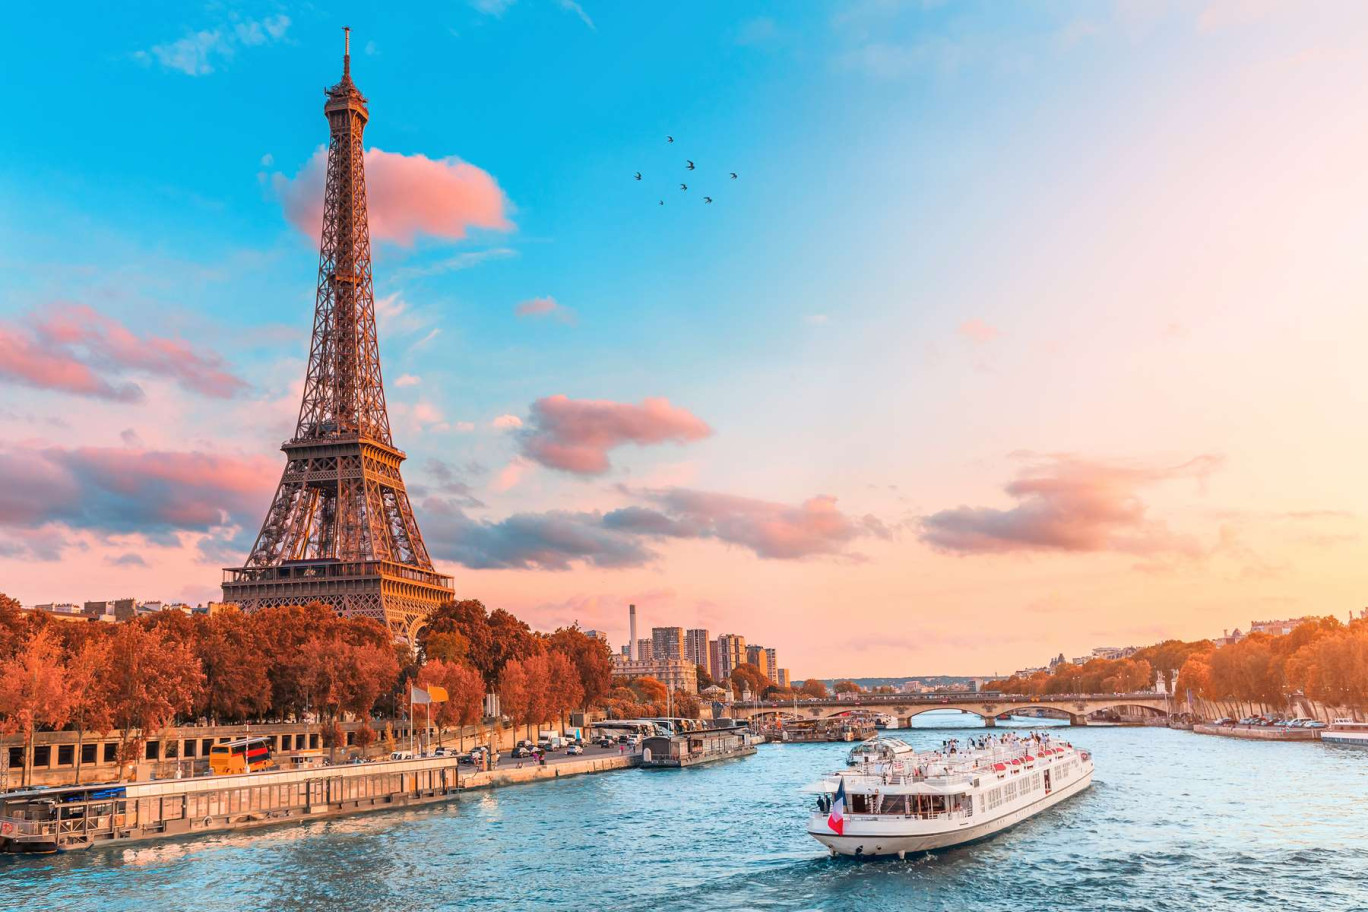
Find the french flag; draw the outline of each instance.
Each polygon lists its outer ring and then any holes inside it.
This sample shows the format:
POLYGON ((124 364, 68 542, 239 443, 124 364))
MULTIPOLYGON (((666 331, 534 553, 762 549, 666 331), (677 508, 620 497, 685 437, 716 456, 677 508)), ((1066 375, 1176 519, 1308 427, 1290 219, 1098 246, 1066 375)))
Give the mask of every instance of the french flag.
POLYGON ((831 807, 827 822, 830 829, 837 835, 843 835, 845 802, 846 803, 843 778, 838 784, 838 788, 832 800, 831 807))

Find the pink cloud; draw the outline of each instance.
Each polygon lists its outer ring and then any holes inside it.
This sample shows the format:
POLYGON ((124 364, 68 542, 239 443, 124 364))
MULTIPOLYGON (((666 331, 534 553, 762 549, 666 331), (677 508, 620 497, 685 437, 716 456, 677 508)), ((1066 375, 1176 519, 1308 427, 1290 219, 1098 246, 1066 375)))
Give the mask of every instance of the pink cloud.
POLYGON ((883 523, 873 516, 854 518, 838 510, 836 498, 819 494, 795 506, 726 494, 679 488, 649 492, 645 495, 657 508, 629 507, 606 514, 604 524, 610 528, 651 536, 682 538, 712 538, 751 549, 759 557, 773 559, 795 559, 840 552, 852 541, 860 536, 892 537, 883 523))
POLYGON ((552 296, 544 296, 525 301, 515 306, 515 314, 519 317, 553 319, 563 323, 571 324, 575 323, 575 315, 573 310, 560 304, 552 296))
POLYGON ((66 351, 43 345, 30 335, 15 328, 0 325, 0 378, 32 388, 58 391, 124 402, 140 401, 143 397, 142 389, 133 383, 116 384, 98 375, 88 366, 66 351))
POLYGON ((36 528, 55 523, 78 529, 155 535, 178 531, 204 531, 231 523, 255 523, 267 504, 280 467, 274 458, 120 448, 19 447, 0 449, 0 526, 36 528))
POLYGON ((962 506, 932 514, 922 520, 921 538, 938 549, 970 554, 1030 551, 1092 552, 1109 551, 1144 554, 1175 553, 1194 555, 1201 550, 1191 538, 1171 531, 1165 523, 1150 518, 1139 494, 1142 488, 1177 478, 1204 478, 1221 463, 1218 456, 1202 455, 1178 466, 1157 468, 1102 464, 1058 455, 1028 466, 1004 489, 1018 504, 1008 509, 962 506))
POLYGON ((650 445, 673 441, 681 444, 709 437, 713 431, 707 424, 687 410, 673 406, 665 398, 648 398, 639 404, 621 403, 603 400, 572 400, 562 394, 537 400, 531 407, 530 424, 521 439, 522 453, 535 461, 549 467, 584 475, 602 474, 611 468, 607 452, 624 444, 650 445))
POLYGON ((978 318, 973 318, 964 322, 957 328, 957 332, 964 338, 972 342, 980 344, 990 342, 1002 334, 1001 330, 978 318))
MULTIPOLYGON (((513 227, 507 216, 507 200, 494 178, 482 169, 453 157, 433 160, 421 154, 405 155, 373 148, 364 152, 371 238, 412 245, 419 234, 451 240, 463 239, 472 228, 509 230, 513 227)), ((271 180, 289 221, 308 236, 316 237, 321 225, 327 149, 320 147, 301 171, 292 179, 276 173, 271 180)))
POLYGON ((144 392, 136 383, 116 380, 106 374, 140 373, 169 377, 193 392, 225 399, 245 390, 248 385, 229 370, 219 356, 210 351, 197 349, 183 340, 149 335, 139 336, 118 321, 82 304, 57 304, 41 314, 30 315, 27 326, 0 324, 0 377, 32 387, 127 402, 141 401, 144 392))

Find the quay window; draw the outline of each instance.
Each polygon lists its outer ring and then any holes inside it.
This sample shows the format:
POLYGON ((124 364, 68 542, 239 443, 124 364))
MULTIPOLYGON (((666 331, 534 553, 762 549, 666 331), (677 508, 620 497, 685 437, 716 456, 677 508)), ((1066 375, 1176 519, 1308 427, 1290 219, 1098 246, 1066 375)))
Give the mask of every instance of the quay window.
POLYGON ((197 741, 194 739, 187 739, 184 744, 184 756, 187 758, 195 758, 197 751, 197 741))
POLYGON ((171 740, 166 742, 166 748, 164 756, 165 759, 176 759, 179 754, 179 740, 171 740))
POLYGON ((160 741, 148 741, 145 746, 145 760, 157 760, 159 757, 160 741))
POLYGON ((106 742, 103 746, 103 763, 114 763, 117 758, 117 753, 118 745, 114 742, 106 742))
POLYGON ((201 754, 206 757, 209 755, 213 744, 213 738, 206 738, 201 740, 201 754))
POLYGON ((33 751, 33 765, 36 767, 45 767, 50 765, 51 753, 50 746, 44 745, 42 746, 36 746, 33 751))
POLYGON ((98 745, 92 743, 82 744, 81 751, 81 764, 95 764, 97 761, 97 749, 98 745))
POLYGON ((9 766, 15 769, 22 768, 24 764, 24 752, 22 747, 11 747, 9 750, 9 766))
POLYGON ((58 745, 57 766, 72 766, 74 763, 74 745, 58 745))

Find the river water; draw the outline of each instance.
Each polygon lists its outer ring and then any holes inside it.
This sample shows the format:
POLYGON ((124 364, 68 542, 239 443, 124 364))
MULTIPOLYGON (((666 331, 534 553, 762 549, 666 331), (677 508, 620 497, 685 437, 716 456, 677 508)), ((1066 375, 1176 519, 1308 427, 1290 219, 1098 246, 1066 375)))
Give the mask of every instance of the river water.
MULTIPOLYGON (((311 909, 651 910, 1024 910, 1368 909, 1368 750, 1311 743, 1260 743, 1158 729, 1092 727, 1060 733, 1096 754, 1094 785, 1086 792, 988 841, 906 861, 833 859, 803 831, 811 799, 796 790, 822 772, 840 767, 849 745, 763 745, 754 757, 681 771, 625 771, 469 794, 442 805, 282 827, 256 833, 161 842, 48 857, 0 860, 0 909, 192 910, 196 912, 311 909)), ((919 746, 939 745, 963 716, 918 716, 918 727, 898 733, 919 746)))

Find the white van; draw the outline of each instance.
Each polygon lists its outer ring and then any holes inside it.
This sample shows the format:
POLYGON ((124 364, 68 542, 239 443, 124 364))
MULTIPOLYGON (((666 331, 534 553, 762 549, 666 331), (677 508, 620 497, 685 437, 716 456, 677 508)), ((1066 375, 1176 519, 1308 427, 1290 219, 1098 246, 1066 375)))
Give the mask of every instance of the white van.
POLYGON ((413 754, 409 751, 396 750, 390 755, 390 760, 394 761, 403 760, 409 760, 413 759, 413 754))

